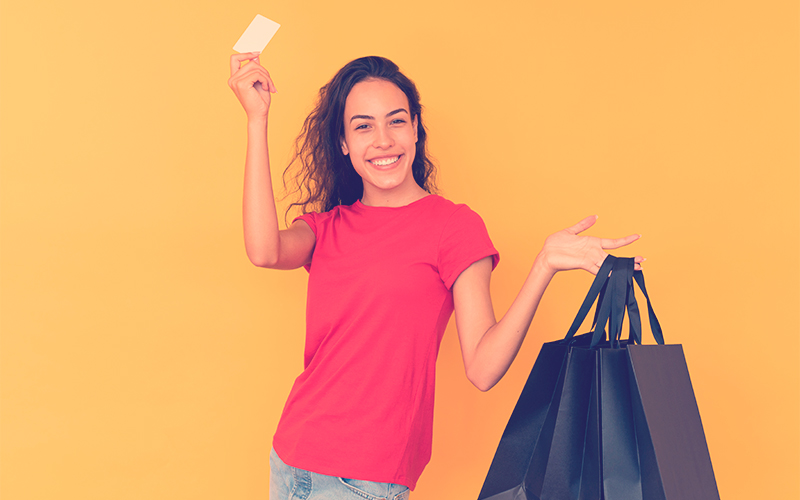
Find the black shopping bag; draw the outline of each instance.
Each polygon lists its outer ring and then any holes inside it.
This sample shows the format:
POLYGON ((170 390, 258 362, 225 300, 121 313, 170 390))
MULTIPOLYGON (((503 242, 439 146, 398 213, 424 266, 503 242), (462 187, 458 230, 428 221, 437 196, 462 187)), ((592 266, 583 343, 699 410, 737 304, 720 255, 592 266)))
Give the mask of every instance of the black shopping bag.
POLYGON ((598 273, 565 339, 544 344, 505 430, 478 500, 648 500, 719 499, 697 406, 680 346, 664 346, 661 330, 647 294, 642 273, 633 271, 633 259, 618 259, 609 255, 598 273), (646 297, 652 332, 659 345, 641 346, 641 325, 633 286, 634 278, 646 297), (596 298, 598 302, 592 333, 574 336, 596 298), (620 339, 626 309, 629 317, 630 331, 628 340, 620 339), (604 338, 607 323, 610 336, 604 338))
POLYGON ((642 486, 646 499, 719 499, 718 492, 698 408, 695 399, 682 347, 678 345, 661 346, 637 345, 628 347, 631 388, 640 461, 642 469, 642 486))

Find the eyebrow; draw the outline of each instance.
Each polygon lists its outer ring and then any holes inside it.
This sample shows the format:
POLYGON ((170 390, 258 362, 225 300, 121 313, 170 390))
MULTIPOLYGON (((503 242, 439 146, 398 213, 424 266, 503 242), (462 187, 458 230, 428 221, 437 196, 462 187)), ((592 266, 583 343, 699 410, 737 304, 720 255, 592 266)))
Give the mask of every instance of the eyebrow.
MULTIPOLYGON (((350 122, 357 119, 374 120, 375 118, 369 115, 355 115, 351 117, 350 122)), ((403 112, 410 114, 405 108, 399 108, 386 114, 385 118, 387 118, 396 114, 403 112)))

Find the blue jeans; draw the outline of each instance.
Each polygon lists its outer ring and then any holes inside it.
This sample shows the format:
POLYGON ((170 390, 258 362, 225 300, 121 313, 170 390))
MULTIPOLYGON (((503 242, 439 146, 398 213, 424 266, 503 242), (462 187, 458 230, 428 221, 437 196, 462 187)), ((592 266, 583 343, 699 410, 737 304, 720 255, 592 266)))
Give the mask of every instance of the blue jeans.
POLYGON ((411 490, 406 486, 388 483, 382 483, 342 478, 324 475, 292 467, 286 464, 281 460, 273 449, 270 454, 270 500, 407 500, 411 490))

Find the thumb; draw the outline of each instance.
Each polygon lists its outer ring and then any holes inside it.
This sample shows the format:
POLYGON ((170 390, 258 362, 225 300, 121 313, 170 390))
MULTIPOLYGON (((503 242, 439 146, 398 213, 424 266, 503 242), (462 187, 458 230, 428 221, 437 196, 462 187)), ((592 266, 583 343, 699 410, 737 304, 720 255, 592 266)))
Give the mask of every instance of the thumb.
POLYGON ((583 219, 571 227, 567 228, 567 231, 573 234, 578 234, 586 230, 594 225, 598 218, 596 214, 583 219))

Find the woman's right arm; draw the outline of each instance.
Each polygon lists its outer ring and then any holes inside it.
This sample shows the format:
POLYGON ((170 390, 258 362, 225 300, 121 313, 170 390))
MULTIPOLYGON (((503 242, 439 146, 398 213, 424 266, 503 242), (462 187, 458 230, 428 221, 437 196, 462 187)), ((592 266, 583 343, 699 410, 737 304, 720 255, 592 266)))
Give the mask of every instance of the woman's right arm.
POLYGON ((251 262, 257 266, 280 269, 294 269, 310 263, 315 243, 315 234, 304 221, 296 221, 287 230, 279 230, 277 214, 270 171, 267 139, 268 117, 271 96, 276 90, 268 72, 259 64, 257 52, 231 55, 231 76, 228 82, 247 114, 247 149, 245 167, 243 202, 243 221, 246 253, 251 262))

